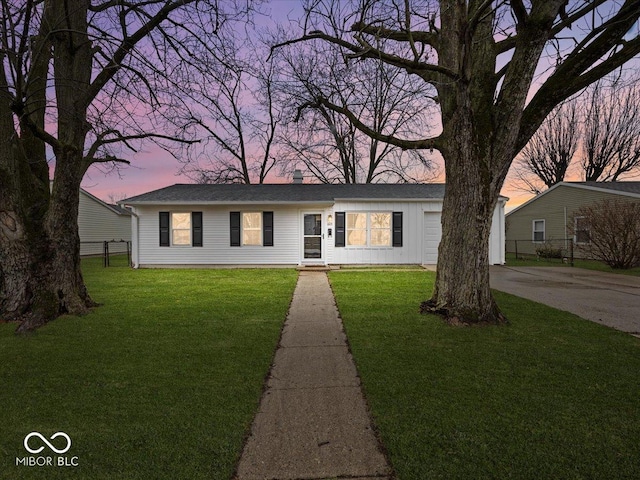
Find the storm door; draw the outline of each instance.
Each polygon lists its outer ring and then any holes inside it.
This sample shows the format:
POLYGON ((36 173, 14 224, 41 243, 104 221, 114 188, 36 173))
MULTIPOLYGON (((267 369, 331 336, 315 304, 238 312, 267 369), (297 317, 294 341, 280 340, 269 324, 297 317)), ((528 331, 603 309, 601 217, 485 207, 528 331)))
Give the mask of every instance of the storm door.
POLYGON ((303 243, 304 241, 303 249, 304 253, 303 257, 305 260, 322 259, 322 214, 318 213, 309 213, 304 215, 303 220, 304 228, 303 243))

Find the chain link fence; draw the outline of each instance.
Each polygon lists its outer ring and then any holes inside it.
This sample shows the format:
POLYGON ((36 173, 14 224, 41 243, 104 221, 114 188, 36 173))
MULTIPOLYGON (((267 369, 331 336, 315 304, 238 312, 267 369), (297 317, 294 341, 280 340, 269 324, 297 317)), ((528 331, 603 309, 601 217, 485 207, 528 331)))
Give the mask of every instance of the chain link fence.
POLYGON ((573 266, 576 254, 576 250, 573 238, 566 238, 562 239, 551 239, 543 241, 532 241, 531 239, 523 240, 506 240, 506 254, 514 255, 517 260, 534 260, 552 263, 567 263, 573 266))
POLYGON ((107 267, 111 266, 112 256, 124 256, 126 253, 127 266, 131 266, 131 241, 123 240, 114 240, 102 241, 89 241, 81 242, 81 256, 101 256, 103 259, 103 266, 107 267))

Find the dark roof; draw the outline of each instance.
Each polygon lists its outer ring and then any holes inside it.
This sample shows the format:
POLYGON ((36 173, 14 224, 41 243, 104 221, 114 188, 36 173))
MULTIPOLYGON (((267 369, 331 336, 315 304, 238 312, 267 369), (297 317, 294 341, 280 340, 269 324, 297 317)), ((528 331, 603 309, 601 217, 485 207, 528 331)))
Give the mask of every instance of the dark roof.
POLYGON ((595 182, 591 181, 589 182, 566 182, 566 184, 573 185, 592 187, 629 193, 640 194, 640 181, 628 181, 606 182, 595 182))
POLYGON ((119 204, 134 204, 177 203, 331 203, 337 200, 404 200, 443 199, 446 185, 442 184, 257 184, 253 185, 235 184, 177 184, 122 200, 119 204))
POLYGON ((586 190, 595 189, 607 190, 612 193, 616 193, 622 196, 639 197, 640 195, 640 182, 630 181, 620 181, 616 182, 559 182, 548 189, 525 202, 509 212, 507 216, 511 215, 535 201, 539 198, 556 189, 562 187, 573 187, 586 190))

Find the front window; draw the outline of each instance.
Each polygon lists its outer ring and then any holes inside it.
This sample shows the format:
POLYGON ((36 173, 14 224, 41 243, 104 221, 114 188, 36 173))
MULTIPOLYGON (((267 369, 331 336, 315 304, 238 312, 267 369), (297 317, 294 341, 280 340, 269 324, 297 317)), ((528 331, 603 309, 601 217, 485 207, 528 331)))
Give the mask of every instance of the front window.
POLYGON ((371 246, 391 246, 391 213, 370 213, 371 235, 371 246))
POLYGON ((347 246, 391 247, 392 243, 392 217, 390 212, 372 212, 368 213, 364 212, 353 212, 346 215, 347 219, 346 232, 347 236, 346 241, 347 246))
POLYGON ((172 213, 171 217, 172 239, 172 245, 191 245, 191 213, 172 213))
POLYGON ((533 242, 545 242, 545 220, 533 220, 533 242))
POLYGON ((367 213, 347 213, 347 246, 367 246, 367 213))
POLYGON ((251 212, 247 213, 243 213, 243 226, 242 231, 243 245, 255 245, 259 246, 262 245, 262 213, 258 212, 251 212))

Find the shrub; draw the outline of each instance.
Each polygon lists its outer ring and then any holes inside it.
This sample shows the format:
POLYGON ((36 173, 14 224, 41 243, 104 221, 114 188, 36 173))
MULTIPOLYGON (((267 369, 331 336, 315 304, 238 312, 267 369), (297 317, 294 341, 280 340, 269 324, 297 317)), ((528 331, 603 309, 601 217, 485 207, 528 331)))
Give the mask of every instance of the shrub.
POLYGON ((553 247, 550 243, 545 243, 544 245, 536 248, 536 252, 537 256, 541 258, 545 258, 549 259, 558 258, 558 259, 563 258, 563 249, 558 247, 553 247))
POLYGON ((584 243, 577 246, 592 258, 600 260, 615 269, 627 269, 640 265, 640 202, 616 200, 606 200, 583 207, 574 212, 573 231, 574 236, 580 238, 584 243), (580 224, 579 231, 576 230, 576 223, 580 224))

